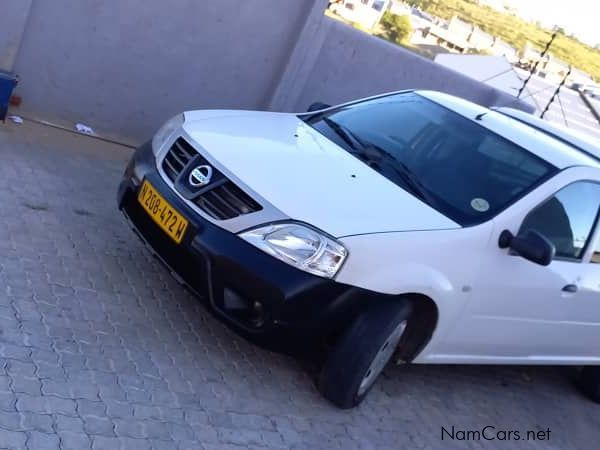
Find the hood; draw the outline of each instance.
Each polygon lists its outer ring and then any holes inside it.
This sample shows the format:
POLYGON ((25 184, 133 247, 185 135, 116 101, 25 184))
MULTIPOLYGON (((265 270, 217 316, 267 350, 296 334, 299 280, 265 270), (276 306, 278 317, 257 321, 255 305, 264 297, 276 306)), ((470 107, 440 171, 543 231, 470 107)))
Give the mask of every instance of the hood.
POLYGON ((228 111, 197 111, 187 113, 184 129, 193 140, 241 181, 291 219, 308 223, 336 237, 370 233, 458 228, 457 224, 375 171, 309 126, 293 114, 260 112, 228 111))

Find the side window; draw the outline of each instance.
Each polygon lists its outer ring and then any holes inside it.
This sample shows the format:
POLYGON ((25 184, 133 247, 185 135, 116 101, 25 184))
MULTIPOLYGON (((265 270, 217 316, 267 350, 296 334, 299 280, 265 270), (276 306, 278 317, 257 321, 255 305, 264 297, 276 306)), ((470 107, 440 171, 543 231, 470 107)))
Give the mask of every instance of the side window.
MULTIPOLYGON (((525 219, 521 227, 520 231, 531 229, 537 230, 550 240, 556 246, 556 256, 560 258, 579 259, 581 258, 594 227, 600 208, 600 184, 589 181, 580 181, 565 187, 548 200, 533 210, 525 219)), ((600 255, 597 253, 596 259, 600 263, 600 255)))

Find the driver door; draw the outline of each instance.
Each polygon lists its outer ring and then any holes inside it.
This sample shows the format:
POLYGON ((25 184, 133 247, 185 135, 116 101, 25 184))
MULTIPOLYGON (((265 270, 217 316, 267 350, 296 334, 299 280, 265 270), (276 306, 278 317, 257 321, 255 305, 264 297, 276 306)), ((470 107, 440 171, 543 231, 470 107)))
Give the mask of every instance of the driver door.
POLYGON ((600 361, 600 349, 591 343, 600 341, 600 265, 592 265, 589 260, 592 253, 600 208, 600 181, 595 173, 593 178, 584 180, 574 180, 556 187, 534 203, 516 213, 499 216, 476 284, 473 288, 471 300, 460 323, 448 336, 454 353, 471 356, 475 359, 488 359, 492 362, 573 362, 600 361), (535 229, 549 239, 556 248, 556 255, 550 266, 541 266, 524 259, 508 249, 499 249, 498 237, 505 228, 514 232, 535 229))

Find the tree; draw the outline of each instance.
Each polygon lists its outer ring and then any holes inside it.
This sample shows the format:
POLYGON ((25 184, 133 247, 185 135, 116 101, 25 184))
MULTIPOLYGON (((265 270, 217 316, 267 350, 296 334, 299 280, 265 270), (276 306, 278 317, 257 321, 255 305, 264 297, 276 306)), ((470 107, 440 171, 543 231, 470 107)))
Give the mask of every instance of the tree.
POLYGON ((384 14, 380 23, 384 30, 387 39, 398 44, 406 44, 411 38, 413 31, 412 25, 409 17, 406 15, 399 16, 387 11, 384 14))

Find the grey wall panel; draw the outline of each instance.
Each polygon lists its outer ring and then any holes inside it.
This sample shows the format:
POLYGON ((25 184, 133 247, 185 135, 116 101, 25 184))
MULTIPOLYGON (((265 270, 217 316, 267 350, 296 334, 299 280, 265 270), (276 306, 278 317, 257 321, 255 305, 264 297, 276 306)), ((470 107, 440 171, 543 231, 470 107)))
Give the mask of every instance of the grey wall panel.
POLYGON ((141 140, 147 137, 163 120, 184 109, 201 108, 265 108, 293 49, 314 0, 72 0, 34 0, 30 19, 16 63, 16 69, 22 80, 19 92, 24 98, 23 109, 38 116, 53 119, 85 122, 100 130, 141 140))
POLYGON ((0 3, 0 70, 9 71, 13 69, 14 63, 20 47, 31 5, 32 0, 2 0, 0 3))
POLYGON ((378 38, 370 36, 345 24, 325 18, 329 23, 313 69, 306 80, 296 108, 302 110, 315 101, 321 101, 333 104, 390 91, 409 89, 427 89, 436 90, 452 94, 486 106, 499 105, 517 107, 531 112, 533 108, 509 95, 420 56, 403 48, 378 38))
POLYGON ((384 92, 410 88, 433 89, 457 95, 484 105, 519 105, 514 98, 401 48, 323 16, 326 0, 23 0, 21 9, 15 7, 20 0, 6 0, 12 20, 0 14, 0 39, 0 58, 9 54, 4 36, 20 35, 15 48, 20 47, 13 67, 22 79, 17 92, 23 97, 22 114, 61 123, 83 122, 93 127, 98 133, 136 143, 146 140, 165 119, 183 110, 221 108, 302 111, 315 100, 335 103, 384 92))

